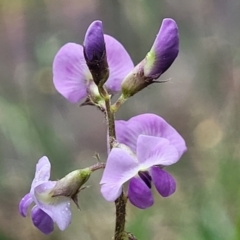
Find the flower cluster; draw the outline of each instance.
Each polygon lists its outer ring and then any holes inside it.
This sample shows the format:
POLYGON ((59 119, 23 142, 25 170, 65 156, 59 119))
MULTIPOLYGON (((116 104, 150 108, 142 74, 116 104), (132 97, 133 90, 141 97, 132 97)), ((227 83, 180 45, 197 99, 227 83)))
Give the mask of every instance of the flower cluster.
MULTIPOLYGON (((109 130, 108 141, 109 153, 101 181, 101 192, 106 201, 114 201, 121 197, 124 184, 128 184, 127 196, 130 202, 137 207, 143 209, 150 207, 154 202, 151 188, 153 184, 161 197, 168 197, 176 191, 176 183, 174 179, 164 168, 177 162, 186 150, 185 142, 178 132, 163 119, 155 114, 144 114, 136 116, 127 121, 114 121, 114 114, 118 108, 124 101, 149 85, 158 81, 157 79, 169 68, 178 55, 179 47, 178 27, 174 19, 164 19, 152 47, 143 60, 135 66, 127 52, 120 42, 108 35, 104 34, 101 21, 94 21, 89 27, 85 36, 83 46, 75 43, 68 43, 61 48, 56 55, 53 62, 53 80, 55 87, 60 94, 72 103, 76 103, 85 100, 81 105, 94 105, 103 110, 107 119, 109 130), (117 93, 122 93, 115 104, 111 105, 111 96, 117 93)), ((19 205, 19 211, 23 217, 26 217, 29 206, 34 203, 31 213, 33 224, 45 234, 52 233, 55 222, 61 230, 65 230, 71 221, 70 201, 73 200, 78 206, 77 197, 83 185, 88 179, 92 171, 100 168, 91 167, 74 171, 57 181, 50 181, 50 163, 47 157, 42 157, 37 164, 35 176, 29 193, 24 196, 19 205)), ((123 233, 118 233, 114 236, 121 236, 123 233)), ((118 227, 115 229, 123 229, 118 227)))
POLYGON ((135 67, 129 55, 121 43, 112 37, 103 33, 102 23, 99 21, 94 21, 89 27, 86 33, 83 46, 75 43, 68 43, 59 50, 54 59, 53 66, 53 81, 55 86, 59 93, 63 95, 69 101, 75 103, 87 98, 92 104, 97 105, 101 104, 101 97, 97 89, 98 84, 104 85, 110 94, 115 94, 122 91, 123 96, 126 98, 135 94, 142 89, 155 82, 154 80, 160 77, 171 65, 177 56, 179 49, 179 43, 178 28, 176 22, 172 19, 164 19, 161 27, 151 49, 143 60, 135 67))
POLYGON ((54 59, 53 66, 53 81, 55 86, 59 93, 63 95, 68 100, 71 102, 76 103, 88 97, 94 104, 99 104, 100 98, 96 84, 96 83, 102 81, 92 77, 94 76, 109 75, 105 83, 105 86, 109 93, 113 94, 118 93, 121 89, 121 83, 123 79, 134 67, 133 63, 129 55, 121 43, 114 38, 108 35, 103 35, 102 23, 99 21, 95 21, 90 26, 86 34, 84 42, 84 46, 74 43, 68 43, 59 50, 54 59), (97 68, 98 63, 104 64, 103 72, 106 72, 106 65, 109 69, 109 74, 100 73, 102 69, 97 68))

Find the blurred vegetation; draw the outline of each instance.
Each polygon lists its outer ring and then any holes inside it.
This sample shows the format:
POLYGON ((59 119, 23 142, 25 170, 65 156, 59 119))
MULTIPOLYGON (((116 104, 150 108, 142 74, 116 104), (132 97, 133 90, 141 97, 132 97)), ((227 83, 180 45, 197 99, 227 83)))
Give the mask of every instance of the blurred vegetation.
POLYGON ((89 181, 91 188, 80 195, 81 212, 73 206, 73 222, 65 232, 57 230, 49 236, 45 236, 32 226, 30 217, 23 219, 18 212, 18 201, 28 192, 35 170, 35 164, 41 156, 47 155, 52 162, 52 179, 60 178, 72 170, 95 163, 94 153, 99 152, 103 160, 106 158, 105 133, 106 129, 102 114, 92 107, 81 108, 68 102, 56 92, 53 86, 51 67, 54 56, 60 47, 67 42, 82 43, 86 29, 93 20, 99 19, 103 21, 105 32, 117 38, 129 52, 136 65, 142 59, 150 48, 163 18, 168 17, 174 18, 179 26, 181 47, 178 58, 162 79, 172 78, 168 83, 149 87, 132 98, 122 107, 117 115, 118 119, 127 119, 137 114, 148 112, 155 113, 163 117, 178 130, 187 142, 188 151, 178 163, 168 169, 177 179, 177 192, 168 199, 164 199, 155 194, 155 205, 144 211, 128 206, 127 227, 141 240, 193 240, 240 240, 240 234, 240 147, 240 93, 240 33, 239 29, 240 15, 240 0, 221 1, 215 0, 161 0, 47 0, 0 0, 0 84, 0 222, 0 240, 51 239, 85 240, 92 239, 111 239, 114 225, 114 205, 104 201, 99 192, 99 181, 101 173, 96 173, 89 181))

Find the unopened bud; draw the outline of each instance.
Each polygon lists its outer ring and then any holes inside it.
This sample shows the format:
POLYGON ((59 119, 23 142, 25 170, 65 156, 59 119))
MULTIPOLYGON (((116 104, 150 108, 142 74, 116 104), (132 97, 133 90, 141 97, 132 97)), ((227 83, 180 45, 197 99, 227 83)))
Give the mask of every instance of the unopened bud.
POLYGON ((69 197, 73 199, 73 200, 77 205, 78 207, 77 200, 77 195, 80 191, 83 186, 83 184, 85 184, 89 178, 92 172, 93 171, 89 168, 84 168, 86 169, 82 169, 76 170, 68 174, 64 177, 62 179, 58 180, 55 186, 52 190, 51 193, 53 197, 62 196, 69 197))
POLYGON ((107 80, 109 76, 109 72, 106 53, 105 43, 102 25, 102 21, 94 21, 89 27, 86 33, 83 45, 84 45, 84 56, 89 69, 92 75, 93 79, 93 80, 97 86, 103 86, 103 85, 107 80))
POLYGON ((144 88, 153 83, 158 82, 165 82, 163 81, 156 81, 171 65, 177 56, 179 49, 179 43, 178 28, 176 22, 172 19, 164 19, 163 22, 151 49, 147 54, 145 58, 126 76, 122 83, 122 92, 124 98, 128 98, 132 96, 144 88))
POLYGON ((153 83, 153 79, 145 76, 144 74, 144 70, 143 68, 145 60, 144 60, 138 64, 130 73, 126 76, 121 85, 122 89, 122 94, 125 99, 126 99, 132 96, 146 87, 152 83, 153 83))

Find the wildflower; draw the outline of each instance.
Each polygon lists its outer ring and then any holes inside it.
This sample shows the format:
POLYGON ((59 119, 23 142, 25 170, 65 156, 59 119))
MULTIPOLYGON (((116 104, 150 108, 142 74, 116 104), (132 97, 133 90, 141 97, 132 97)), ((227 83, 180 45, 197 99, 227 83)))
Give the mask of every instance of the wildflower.
POLYGON ((30 192, 23 197, 19 204, 19 211, 22 216, 25 217, 27 216, 27 211, 29 207, 33 202, 36 205, 32 208, 31 215, 33 223, 37 228, 45 234, 50 234, 54 229, 54 222, 58 225, 59 229, 63 231, 67 228, 71 221, 70 202, 72 198, 75 202, 77 199, 77 193, 81 190, 80 187, 86 182, 90 175, 91 171, 88 169, 76 170, 70 173, 63 178, 58 181, 49 181, 51 167, 50 163, 47 157, 44 156, 37 162, 35 176, 32 182, 30 192))
POLYGON ((163 21, 159 31, 151 49, 147 54, 145 58, 126 76, 122 83, 122 92, 125 99, 132 96, 141 90, 149 85, 158 81, 154 80, 158 78, 170 67, 177 56, 179 51, 179 39, 178 28, 176 23, 173 19, 167 18, 163 20, 163 21))
POLYGON ((128 121, 116 121, 117 140, 126 147, 122 148, 113 148, 109 154, 106 166, 100 184, 102 184, 101 191, 105 199, 109 201, 114 201, 121 195, 123 184, 129 181, 128 190, 128 197, 131 203, 137 207, 143 209, 151 206, 154 202, 151 190, 152 182, 161 196, 167 197, 174 193, 176 188, 176 184, 173 177, 162 168, 171 165, 177 162, 186 150, 185 142, 179 134, 166 122, 161 118, 153 114, 143 114, 132 118, 128 121))
POLYGON ((105 66, 102 72, 99 73, 105 81, 106 73, 106 63, 108 66, 109 76, 105 84, 107 91, 111 94, 115 94, 121 90, 121 83, 123 79, 134 66, 130 56, 120 42, 108 35, 103 34, 105 45, 103 42, 101 33, 102 29, 100 21, 95 21, 90 26, 86 34, 84 44, 84 49, 81 45, 74 43, 67 43, 59 50, 54 59, 53 64, 53 82, 58 92, 71 102, 76 103, 87 97, 88 97, 95 102, 99 101, 100 96, 99 95, 96 83, 100 80, 95 77, 96 82, 94 82, 92 73, 94 69, 89 69, 89 64, 96 60, 101 62, 103 58, 103 66, 105 66), (84 57, 84 51, 88 63, 88 66, 84 57), (106 55, 105 53, 105 47, 106 49, 106 55), (107 62, 105 60, 105 54, 107 62))

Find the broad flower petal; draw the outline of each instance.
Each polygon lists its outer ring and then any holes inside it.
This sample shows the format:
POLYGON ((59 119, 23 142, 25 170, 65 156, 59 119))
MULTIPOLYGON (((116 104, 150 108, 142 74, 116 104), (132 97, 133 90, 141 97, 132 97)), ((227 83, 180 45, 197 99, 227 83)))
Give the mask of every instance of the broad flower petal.
POLYGON ((110 153, 108 157, 107 164, 104 170, 104 171, 100 184, 102 184, 101 188, 101 192, 104 198, 108 201, 113 201, 117 199, 117 197, 119 197, 121 193, 122 185, 126 182, 131 178, 137 174, 138 170, 138 164, 135 159, 131 156, 124 150, 117 148, 113 148, 110 153))
POLYGON ((87 82, 91 77, 90 72, 86 64, 83 53, 83 46, 73 43, 67 43, 59 50, 54 59, 53 64, 53 80, 55 87, 59 93, 63 95, 65 98, 71 102, 76 103, 88 96, 87 95, 87 82))
POLYGON ((106 183, 107 184, 102 184, 101 188, 101 192, 104 198, 108 201, 112 202, 116 200, 121 194, 122 190, 122 184, 106 183))
POLYGON ((121 43, 114 38, 108 35, 104 35, 105 42, 106 46, 107 55, 107 59, 109 67, 109 77, 106 83, 105 84, 106 88, 112 93, 116 93, 120 91, 121 89, 121 84, 125 76, 133 69, 134 65, 128 53, 125 49, 121 43))
POLYGON ((50 209, 52 213, 52 217, 53 221, 57 224, 60 230, 64 231, 68 226, 71 222, 71 218, 72 216, 70 208, 70 199, 66 197, 56 197, 64 199, 62 200, 56 204, 54 205, 50 205, 51 208, 50 209))
POLYGON ((50 177, 51 164, 46 156, 45 156, 41 158, 40 158, 36 166, 36 169, 35 176, 32 183, 31 189, 35 187, 45 181, 48 181, 50 177))
POLYGON ((170 143, 167 139, 157 137, 153 137, 144 135, 140 135, 138 138, 137 143, 137 157, 139 161, 139 162, 143 168, 150 168, 151 166, 158 165, 167 166, 176 163, 179 159, 179 155, 177 149, 172 145, 170 143))
POLYGON ((155 166, 150 169, 150 173, 152 178, 152 180, 157 190, 161 196, 166 197, 167 197, 171 195, 175 192, 176 188, 176 183, 174 179, 170 174, 156 166, 155 166))
POLYGON ((139 208, 144 209, 149 207, 153 205, 154 202, 151 190, 146 184, 140 177, 135 177, 131 179, 129 183, 128 193, 129 201, 135 206, 139 208))
POLYGON ((104 171, 100 184, 108 183, 112 182, 110 183, 122 184, 127 181, 132 177, 137 174, 138 170, 138 165, 137 160, 132 157, 134 156, 130 156, 125 150, 118 148, 113 148, 110 153, 107 160, 107 164, 104 170, 104 171))
POLYGON ((176 23, 173 19, 167 18, 163 20, 161 27, 152 47, 150 51, 147 55, 146 57, 146 61, 144 67, 144 75, 147 77, 157 78, 162 74, 170 67, 177 56, 179 51, 179 39, 178 28, 176 23))
POLYGON ((186 150, 186 146, 184 140, 177 131, 162 118, 154 114, 142 114, 137 116, 133 117, 127 121, 120 120, 116 121, 116 131, 117 139, 119 142, 124 144, 131 148, 136 153, 137 141, 139 135, 145 135, 158 137, 165 138, 170 141, 171 144, 177 149, 179 154, 179 159, 186 150))
POLYGON ((33 224, 41 231, 45 234, 47 235, 51 233, 54 229, 54 224, 52 218, 38 207, 36 205, 34 208, 33 206, 32 212, 31 212, 33 224))
POLYGON ((33 201, 32 197, 31 197, 30 193, 29 193, 25 195, 21 200, 19 204, 19 213, 24 217, 26 217, 27 213, 27 211, 29 207, 33 201))

